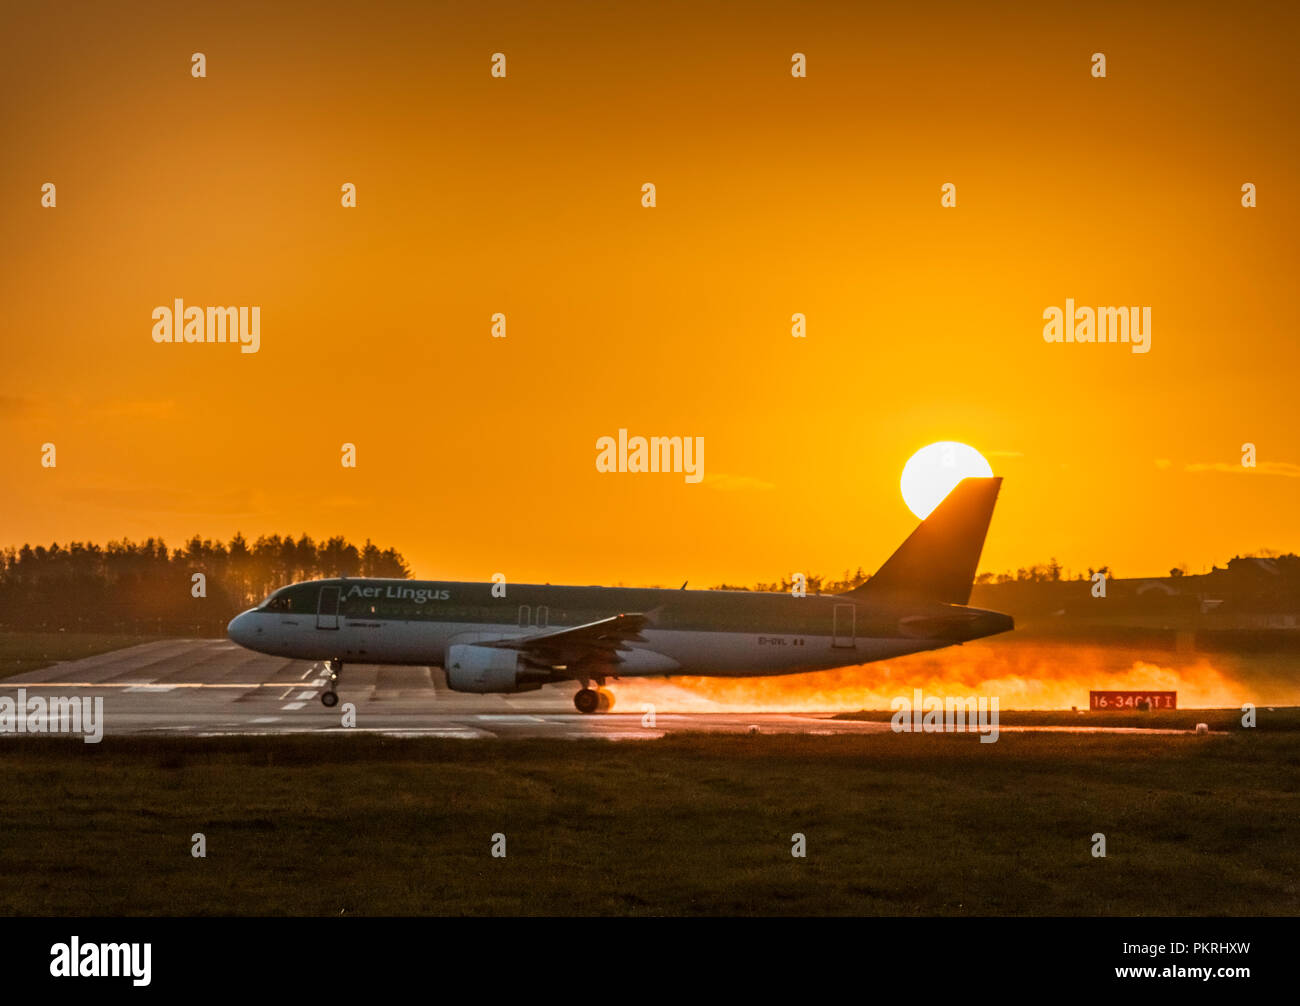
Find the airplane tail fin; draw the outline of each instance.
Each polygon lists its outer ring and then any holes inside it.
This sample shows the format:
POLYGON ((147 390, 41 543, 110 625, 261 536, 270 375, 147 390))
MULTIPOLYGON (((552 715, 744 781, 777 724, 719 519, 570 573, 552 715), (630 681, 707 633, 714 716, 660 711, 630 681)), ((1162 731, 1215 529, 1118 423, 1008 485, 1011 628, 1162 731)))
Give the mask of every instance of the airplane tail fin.
POLYGON ((867 582, 845 595, 874 598, 879 595, 963 605, 968 604, 972 585, 1002 479, 998 477, 963 479, 867 582))

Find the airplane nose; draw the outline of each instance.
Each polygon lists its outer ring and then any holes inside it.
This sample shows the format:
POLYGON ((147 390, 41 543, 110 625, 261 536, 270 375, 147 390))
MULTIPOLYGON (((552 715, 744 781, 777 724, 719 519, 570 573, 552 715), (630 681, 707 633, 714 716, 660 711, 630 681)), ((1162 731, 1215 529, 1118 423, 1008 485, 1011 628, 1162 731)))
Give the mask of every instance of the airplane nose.
POLYGON ((247 611, 238 615, 228 623, 227 630, 228 637, 231 641, 243 646, 249 646, 249 640, 252 634, 250 624, 250 615, 247 611))

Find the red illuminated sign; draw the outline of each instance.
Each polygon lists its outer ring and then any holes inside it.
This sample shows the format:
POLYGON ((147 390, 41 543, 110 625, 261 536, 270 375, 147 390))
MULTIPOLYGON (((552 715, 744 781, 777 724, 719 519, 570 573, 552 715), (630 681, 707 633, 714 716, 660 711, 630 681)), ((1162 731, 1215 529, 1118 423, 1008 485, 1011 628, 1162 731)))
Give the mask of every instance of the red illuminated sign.
POLYGON ((1090 691, 1090 709, 1095 710, 1169 709, 1177 709, 1175 691, 1090 691))

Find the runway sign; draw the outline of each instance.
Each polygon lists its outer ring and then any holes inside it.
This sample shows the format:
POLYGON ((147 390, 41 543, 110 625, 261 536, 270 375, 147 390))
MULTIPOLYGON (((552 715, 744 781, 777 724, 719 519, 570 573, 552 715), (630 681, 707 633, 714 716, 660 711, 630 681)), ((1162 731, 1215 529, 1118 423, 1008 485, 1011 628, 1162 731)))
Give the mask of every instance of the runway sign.
POLYGON ((1094 710, 1161 709, 1176 709, 1176 691, 1100 691, 1094 690, 1089 692, 1090 698, 1089 709, 1094 710))

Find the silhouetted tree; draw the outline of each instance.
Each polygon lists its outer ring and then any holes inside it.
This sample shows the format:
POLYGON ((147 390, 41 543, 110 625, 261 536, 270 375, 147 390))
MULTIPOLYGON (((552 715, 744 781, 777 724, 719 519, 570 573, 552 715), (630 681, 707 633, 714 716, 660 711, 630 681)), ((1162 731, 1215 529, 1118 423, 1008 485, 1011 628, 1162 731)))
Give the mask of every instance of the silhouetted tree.
POLYGON ((172 552, 161 538, 147 538, 144 542, 111 541, 105 546, 81 542, 0 549, 0 623, 9 628, 147 632, 219 635, 231 617, 265 597, 279 586, 302 579, 363 575, 408 579, 411 571, 396 549, 381 550, 367 540, 364 553, 339 535, 318 547, 309 536, 260 536, 251 548, 241 533, 226 543, 194 536, 172 552), (204 574, 206 596, 194 597, 194 574, 204 574))

